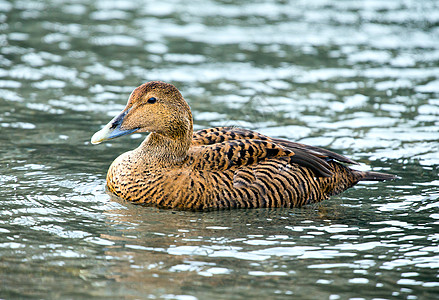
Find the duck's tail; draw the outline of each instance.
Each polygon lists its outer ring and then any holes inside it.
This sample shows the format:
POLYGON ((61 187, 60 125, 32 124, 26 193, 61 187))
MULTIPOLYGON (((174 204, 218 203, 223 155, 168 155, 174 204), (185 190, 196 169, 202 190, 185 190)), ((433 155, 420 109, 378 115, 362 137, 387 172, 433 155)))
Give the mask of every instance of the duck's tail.
POLYGON ((366 172, 361 172, 363 176, 362 177, 360 180, 361 181, 380 181, 393 180, 397 178, 398 178, 398 176, 391 174, 382 173, 378 172, 368 171, 364 171, 366 172))

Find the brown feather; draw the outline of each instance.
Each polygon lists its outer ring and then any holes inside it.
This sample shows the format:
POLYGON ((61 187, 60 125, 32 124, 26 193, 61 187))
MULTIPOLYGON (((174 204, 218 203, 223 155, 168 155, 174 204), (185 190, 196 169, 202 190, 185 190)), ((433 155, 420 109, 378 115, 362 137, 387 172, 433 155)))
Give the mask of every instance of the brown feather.
POLYGON ((230 127, 221 127, 206 129, 192 133, 192 116, 189 107, 177 89, 168 83, 154 82, 142 85, 133 92, 124 111, 124 119, 121 128, 128 131, 147 131, 152 132, 139 147, 120 156, 110 166, 107 176, 107 186, 111 192, 127 200, 160 207, 193 210, 229 208, 284 207, 299 207, 308 203, 319 202, 352 186, 361 180, 388 180, 395 176, 381 173, 357 171, 343 165, 338 162, 354 164, 352 160, 328 150, 280 139, 271 138, 259 133, 245 129, 230 127), (149 105, 144 103, 152 97, 157 98, 157 103, 149 105))

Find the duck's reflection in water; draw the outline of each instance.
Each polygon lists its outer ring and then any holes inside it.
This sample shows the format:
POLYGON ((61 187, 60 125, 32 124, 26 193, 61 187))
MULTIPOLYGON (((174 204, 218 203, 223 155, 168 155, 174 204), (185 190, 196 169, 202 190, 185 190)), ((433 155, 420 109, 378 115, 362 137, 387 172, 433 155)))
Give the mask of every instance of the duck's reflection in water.
MULTIPOLYGON (((114 230, 100 235, 102 239, 112 242, 104 254, 112 261, 106 273, 108 278, 124 284, 134 296, 146 293, 157 296, 164 294, 183 295, 199 293, 205 297, 210 293, 218 292, 229 286, 233 286, 251 293, 249 282, 259 281, 272 291, 276 286, 273 281, 287 282, 293 280, 301 270, 295 270, 291 264, 285 264, 286 260, 291 260, 291 256, 274 256, 262 253, 268 248, 275 249, 285 247, 298 247, 306 250, 306 239, 301 238, 312 228, 324 225, 329 226, 340 217, 345 218, 347 209, 335 202, 333 206, 316 205, 300 209, 273 209, 225 210, 206 212, 195 212, 168 210, 131 204, 112 195, 112 200, 119 203, 116 208, 106 211, 107 221, 114 230)), ((312 251, 317 247, 307 247, 312 251)))

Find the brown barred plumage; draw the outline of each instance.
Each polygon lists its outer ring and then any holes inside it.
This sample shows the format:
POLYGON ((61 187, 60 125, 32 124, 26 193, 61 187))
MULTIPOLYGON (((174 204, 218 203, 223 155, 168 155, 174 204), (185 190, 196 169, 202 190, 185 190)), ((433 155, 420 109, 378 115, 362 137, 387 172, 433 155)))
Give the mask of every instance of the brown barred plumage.
POLYGON ((131 95, 126 108, 105 127, 93 136, 92 142, 96 143, 134 132, 152 132, 137 149, 121 154, 110 166, 107 176, 107 186, 112 193, 126 200, 160 207, 191 210, 200 210, 230 208, 297 207, 310 203, 319 202, 343 191, 362 180, 385 180, 392 179, 396 176, 381 173, 357 171, 341 164, 340 162, 354 164, 355 162, 343 156, 324 149, 279 139, 271 138, 256 132, 239 128, 221 127, 202 130, 192 133, 192 116, 189 107, 177 89, 172 85, 161 82, 149 82, 135 89, 131 95))

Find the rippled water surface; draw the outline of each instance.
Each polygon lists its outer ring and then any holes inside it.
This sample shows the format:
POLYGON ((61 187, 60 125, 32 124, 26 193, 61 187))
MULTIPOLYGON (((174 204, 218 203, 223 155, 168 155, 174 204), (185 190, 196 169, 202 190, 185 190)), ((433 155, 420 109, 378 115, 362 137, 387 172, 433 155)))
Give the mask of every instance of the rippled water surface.
POLYGON ((175 0, 153 1, 10 1, 0 0, 0 266, 0 298, 65 298, 266 299, 430 299, 439 298, 439 177, 439 5, 437 1, 338 1, 326 0, 304 1, 179 1, 175 0), (144 137, 138 134, 98 146, 89 144, 90 137, 123 108, 132 89, 150 79, 175 83, 193 108, 196 129, 220 125, 236 125, 254 129, 270 135, 328 148, 362 162, 361 168, 398 174, 401 178, 392 182, 361 184, 321 204, 299 209, 241 210, 200 213, 163 210, 138 206, 111 198, 104 190, 106 171, 111 161, 121 153, 137 146, 144 137))

